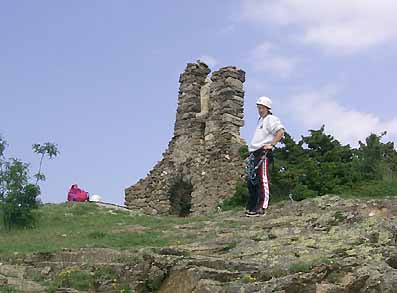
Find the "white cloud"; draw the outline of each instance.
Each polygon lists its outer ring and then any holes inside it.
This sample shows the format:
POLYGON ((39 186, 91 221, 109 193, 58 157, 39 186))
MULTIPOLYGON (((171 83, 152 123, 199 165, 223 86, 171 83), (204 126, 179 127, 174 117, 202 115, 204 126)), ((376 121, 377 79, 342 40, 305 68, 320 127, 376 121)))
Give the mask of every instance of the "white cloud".
POLYGON ((331 134, 340 141, 345 144, 357 145, 359 140, 364 141, 366 137, 372 133, 379 134, 385 130, 388 132, 388 139, 391 137, 397 137, 397 118, 389 121, 383 120, 372 113, 367 113, 349 109, 342 105, 334 98, 335 91, 326 89, 320 92, 311 92, 297 95, 289 99, 286 103, 289 114, 295 121, 307 129, 319 129, 324 123, 326 128, 326 132, 331 134))
POLYGON ((250 60, 252 65, 255 70, 260 71, 270 72, 282 77, 285 78, 289 77, 294 70, 298 62, 296 58, 292 58, 280 55, 275 53, 276 47, 270 43, 264 42, 253 49, 251 53, 250 60))
POLYGON ((205 63, 210 67, 212 68, 218 64, 219 63, 217 59, 211 56, 207 55, 203 55, 198 58, 198 59, 205 63))
POLYGON ((297 35, 298 39, 307 44, 311 44, 339 54, 347 54, 355 52, 388 42, 397 40, 397 17, 395 17, 397 9, 397 1, 393 0, 292 0, 242 0, 242 18, 260 24, 271 24, 281 26, 288 26, 293 29, 297 35))

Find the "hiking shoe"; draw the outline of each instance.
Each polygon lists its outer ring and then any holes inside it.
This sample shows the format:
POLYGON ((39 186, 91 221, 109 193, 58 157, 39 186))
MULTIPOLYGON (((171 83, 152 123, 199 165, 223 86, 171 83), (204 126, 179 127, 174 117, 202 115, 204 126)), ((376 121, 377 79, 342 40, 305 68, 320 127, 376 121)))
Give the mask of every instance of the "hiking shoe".
POLYGON ((245 213, 247 217, 254 217, 259 215, 254 211, 248 211, 245 213))

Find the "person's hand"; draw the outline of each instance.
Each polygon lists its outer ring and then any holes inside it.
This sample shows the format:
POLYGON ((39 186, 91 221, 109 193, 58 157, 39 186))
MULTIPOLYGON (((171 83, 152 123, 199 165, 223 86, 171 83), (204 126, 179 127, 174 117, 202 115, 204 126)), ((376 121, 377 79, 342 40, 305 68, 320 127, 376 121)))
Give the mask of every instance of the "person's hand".
POLYGON ((272 150, 273 149, 273 145, 271 144, 265 144, 262 148, 265 150, 272 150))

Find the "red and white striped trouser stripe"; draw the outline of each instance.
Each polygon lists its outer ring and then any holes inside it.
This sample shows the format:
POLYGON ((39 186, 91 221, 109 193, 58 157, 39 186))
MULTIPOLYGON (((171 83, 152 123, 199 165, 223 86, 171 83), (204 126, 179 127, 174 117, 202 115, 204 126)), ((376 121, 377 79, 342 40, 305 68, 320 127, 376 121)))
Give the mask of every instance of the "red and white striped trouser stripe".
POLYGON ((259 176, 260 181, 260 185, 261 191, 260 193, 261 195, 259 208, 267 209, 269 204, 270 192, 269 185, 268 164, 268 158, 266 155, 266 157, 263 161, 258 169, 258 171, 257 175, 259 176))

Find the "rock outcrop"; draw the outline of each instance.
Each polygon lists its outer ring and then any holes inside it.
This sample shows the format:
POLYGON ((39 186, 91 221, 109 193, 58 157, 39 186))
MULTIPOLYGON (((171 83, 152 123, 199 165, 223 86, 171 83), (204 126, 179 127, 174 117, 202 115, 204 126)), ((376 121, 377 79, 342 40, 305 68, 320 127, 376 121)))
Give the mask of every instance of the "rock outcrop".
MULTIPOLYGON (((85 277, 91 292, 122 292, 201 293, 205 292, 232 293, 244 292, 323 293, 378 293, 397 293, 397 229, 397 210, 394 199, 370 200, 351 199, 347 200, 332 195, 299 202, 287 202, 273 205, 266 215, 254 218, 246 218, 241 211, 220 212, 209 217, 193 217, 164 231, 164 235, 175 233, 181 239, 190 239, 182 243, 163 247, 150 247, 121 250, 101 248, 86 248, 43 253, 17 257, 9 261, 0 258, 0 292, 4 283, 25 292, 40 292, 50 284, 57 285, 53 292, 88 292, 78 289, 79 283, 61 282, 70 279, 72 275, 81 282, 85 277), (33 282, 41 279, 41 285, 33 282)), ((147 227, 125 227, 125 233, 134 233, 151 227, 149 222, 147 227)))
POLYGON ((174 133, 162 160, 156 164, 147 177, 125 190, 125 205, 132 210, 138 210, 148 214, 177 214, 183 216, 190 214, 201 214, 213 211, 220 201, 230 196, 234 193, 237 181, 243 176, 244 168, 243 162, 239 155, 239 149, 244 144, 240 136, 240 129, 243 125, 243 113, 244 95, 243 84, 245 80, 245 72, 234 67, 224 67, 215 72, 209 78, 210 68, 199 60, 197 64, 188 64, 184 72, 180 77, 180 85, 174 133))

